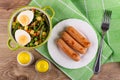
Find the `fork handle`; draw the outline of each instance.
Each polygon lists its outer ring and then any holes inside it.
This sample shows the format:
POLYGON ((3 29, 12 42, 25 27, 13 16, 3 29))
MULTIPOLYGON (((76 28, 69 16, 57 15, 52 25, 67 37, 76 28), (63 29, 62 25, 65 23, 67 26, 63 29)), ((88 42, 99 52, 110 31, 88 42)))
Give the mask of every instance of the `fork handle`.
POLYGON ((94 68, 94 74, 96 74, 100 72, 101 61, 102 49, 104 39, 104 35, 102 35, 102 39, 101 39, 99 48, 98 49, 98 54, 94 68))

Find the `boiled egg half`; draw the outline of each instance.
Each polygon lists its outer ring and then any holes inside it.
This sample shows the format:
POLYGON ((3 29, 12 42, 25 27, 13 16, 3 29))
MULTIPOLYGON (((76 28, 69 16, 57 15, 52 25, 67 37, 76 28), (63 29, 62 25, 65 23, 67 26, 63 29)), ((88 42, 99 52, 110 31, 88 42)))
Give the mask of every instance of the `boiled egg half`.
POLYGON ((29 33, 26 32, 26 31, 19 29, 20 30, 16 30, 15 34, 15 38, 18 44, 22 46, 24 46, 30 42, 31 41, 31 37, 30 37, 29 33))
POLYGON ((34 15, 33 11, 27 10, 25 11, 23 11, 20 13, 19 14, 17 17, 18 22, 23 26, 25 26, 29 25, 32 21, 34 17, 34 15))

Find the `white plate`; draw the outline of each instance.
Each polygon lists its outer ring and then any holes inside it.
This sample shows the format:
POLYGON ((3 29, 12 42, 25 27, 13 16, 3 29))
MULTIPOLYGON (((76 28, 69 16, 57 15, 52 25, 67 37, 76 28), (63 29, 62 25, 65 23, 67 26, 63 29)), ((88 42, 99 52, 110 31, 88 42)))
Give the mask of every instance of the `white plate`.
POLYGON ((85 66, 90 63, 95 56, 97 51, 98 45, 98 41, 97 36, 94 30, 93 29, 88 23, 78 19, 66 19, 68 20, 64 20, 60 22, 53 28, 51 36, 48 41, 48 50, 50 55, 55 62, 62 66, 66 68, 73 69, 80 68, 84 66, 85 66), (71 59, 62 51, 58 47, 56 44, 56 39, 60 37, 61 36, 59 36, 62 31, 64 31, 64 28, 68 26, 72 26, 77 30, 82 33, 88 38, 91 43, 91 45, 87 51, 87 53, 86 54, 81 56, 81 60, 77 62, 72 60, 73 59, 71 59))

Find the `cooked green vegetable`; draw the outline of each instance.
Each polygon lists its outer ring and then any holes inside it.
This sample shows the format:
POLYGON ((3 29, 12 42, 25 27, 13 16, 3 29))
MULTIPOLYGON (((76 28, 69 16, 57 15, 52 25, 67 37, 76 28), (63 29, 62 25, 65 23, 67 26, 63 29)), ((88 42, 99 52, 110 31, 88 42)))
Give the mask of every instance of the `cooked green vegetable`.
POLYGON ((33 46, 33 43, 30 43, 30 46, 33 46))
POLYGON ((35 37, 34 40, 37 41, 38 39, 39 38, 35 37))
POLYGON ((42 34, 44 27, 43 25, 40 31, 40 39, 42 39, 42 34))

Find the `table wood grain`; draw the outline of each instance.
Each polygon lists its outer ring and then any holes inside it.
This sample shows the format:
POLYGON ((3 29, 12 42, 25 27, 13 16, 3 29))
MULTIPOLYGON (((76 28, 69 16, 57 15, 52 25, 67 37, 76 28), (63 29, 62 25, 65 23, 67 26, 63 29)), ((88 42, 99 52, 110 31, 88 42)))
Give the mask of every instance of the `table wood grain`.
MULTIPOLYGON (((10 16, 14 11, 15 9, 20 7, 23 6, 27 5, 30 1, 31 0, 0 0, 0 80, 70 80, 70 78, 69 78, 54 65, 51 62, 51 69, 48 73, 42 74, 44 73, 38 73, 36 72, 34 66, 34 62, 31 66, 27 67, 23 67, 18 64, 16 60, 16 57, 18 53, 25 49, 20 49, 16 51, 12 51, 8 49, 7 44, 6 45, 8 38, 8 31, 7 27, 10 16)), ((94 75, 91 79, 92 80, 120 80, 120 63, 107 63, 109 64, 104 64, 101 69, 101 71, 98 75, 94 75)), ((34 50, 28 50, 35 56, 35 60, 43 58, 45 58, 39 54, 39 53, 34 50)))

